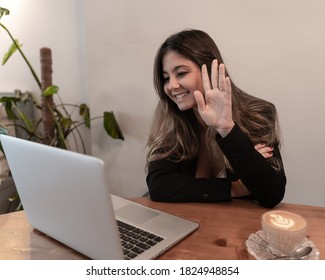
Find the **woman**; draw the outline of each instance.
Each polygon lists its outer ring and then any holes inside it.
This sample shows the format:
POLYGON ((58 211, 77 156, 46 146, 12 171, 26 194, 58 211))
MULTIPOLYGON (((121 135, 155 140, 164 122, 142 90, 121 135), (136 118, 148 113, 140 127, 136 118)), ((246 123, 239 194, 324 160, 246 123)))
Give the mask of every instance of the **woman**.
POLYGON ((199 202, 225 201, 235 197, 248 197, 256 200, 263 206, 272 208, 282 201, 285 192, 286 178, 279 149, 280 145, 277 115, 274 105, 264 100, 252 96, 239 89, 230 79, 217 46, 208 34, 199 30, 185 30, 168 37, 157 52, 154 65, 154 83, 159 99, 148 141, 147 168, 147 182, 151 199, 156 201, 199 202))

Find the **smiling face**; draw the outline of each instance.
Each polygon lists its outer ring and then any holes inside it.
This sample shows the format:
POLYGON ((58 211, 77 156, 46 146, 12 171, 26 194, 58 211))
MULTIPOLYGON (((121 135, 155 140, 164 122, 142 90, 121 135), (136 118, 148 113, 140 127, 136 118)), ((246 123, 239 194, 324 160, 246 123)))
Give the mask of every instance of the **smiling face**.
POLYGON ((198 107, 194 97, 194 91, 198 90, 203 93, 203 87, 200 68, 192 61, 184 57, 178 53, 174 51, 168 51, 163 58, 162 63, 163 69, 164 87, 164 91, 177 105, 180 110, 183 111, 198 107))

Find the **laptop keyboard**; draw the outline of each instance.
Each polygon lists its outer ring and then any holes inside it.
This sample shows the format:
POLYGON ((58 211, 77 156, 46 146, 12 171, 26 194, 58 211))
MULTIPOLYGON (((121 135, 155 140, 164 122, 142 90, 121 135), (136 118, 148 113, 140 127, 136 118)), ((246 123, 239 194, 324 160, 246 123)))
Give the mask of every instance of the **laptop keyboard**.
POLYGON ((118 228, 120 233, 123 250, 125 259, 133 259, 137 256, 150 248, 163 240, 164 238, 155 234, 146 231, 136 227, 117 220, 118 228))

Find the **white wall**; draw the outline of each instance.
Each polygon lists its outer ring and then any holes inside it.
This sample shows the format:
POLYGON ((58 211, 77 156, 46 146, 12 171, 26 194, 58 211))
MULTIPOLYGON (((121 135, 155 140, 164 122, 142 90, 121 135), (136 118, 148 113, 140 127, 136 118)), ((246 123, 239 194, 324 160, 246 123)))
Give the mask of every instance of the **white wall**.
POLYGON ((325 48, 324 18, 325 1, 319 0, 276 0, 270 1, 248 0, 166 0, 162 1, 142 0, 131 0, 109 1, 93 0, 84 2, 87 31, 88 67, 92 109, 100 111, 106 108, 114 109, 127 139, 122 143, 112 141, 106 138, 97 128, 93 130, 93 152, 104 159, 109 164, 108 175, 111 179, 115 192, 124 195, 135 195, 146 190, 145 182, 144 165, 145 152, 143 148, 146 142, 152 114, 156 99, 152 84, 152 66, 155 53, 160 43, 171 33, 187 28, 197 28, 207 31, 215 40, 220 48, 229 71, 237 85, 250 93, 272 101, 278 108, 284 140, 283 155, 288 181, 285 201, 290 202, 325 206, 325 193, 322 173, 324 153, 322 148, 325 138, 323 122, 325 114, 322 108, 325 103, 325 86, 323 82, 325 59, 323 52, 325 48))
MULTIPOLYGON (((161 42, 170 34, 185 28, 197 28, 207 31, 215 40, 220 48, 231 76, 237 85, 250 93, 272 101, 278 108, 284 140, 283 155, 288 181, 285 202, 325 206, 325 193, 322 173, 324 153, 322 148, 325 136, 323 125, 325 114, 322 107, 325 102, 323 75, 325 36, 322 28, 325 24, 325 0, 275 0, 271 1, 245 0, 163 0, 112 0, 108 1, 94 0, 28 0, 7 0, 8 5, 13 5, 10 16, 1 19, 24 44, 23 48, 37 70, 39 66, 38 49, 44 46, 51 47, 53 52, 54 83, 59 85, 62 98, 72 102, 90 102, 93 117, 105 110, 113 110, 127 139, 123 142, 110 139, 103 133, 100 121, 92 124, 92 153, 104 160, 108 166, 107 175, 110 180, 114 193, 124 196, 140 195, 146 191, 144 166, 145 160, 145 145, 156 100, 152 82, 152 66, 155 53, 161 42)), ((17 54, 4 67, 0 67, 0 92, 18 88, 38 91, 37 87, 17 54)), ((5 43, 5 33, 0 32, 0 55, 7 50, 9 43, 5 43)), ((6 6, 2 0, 0 6, 6 6)))

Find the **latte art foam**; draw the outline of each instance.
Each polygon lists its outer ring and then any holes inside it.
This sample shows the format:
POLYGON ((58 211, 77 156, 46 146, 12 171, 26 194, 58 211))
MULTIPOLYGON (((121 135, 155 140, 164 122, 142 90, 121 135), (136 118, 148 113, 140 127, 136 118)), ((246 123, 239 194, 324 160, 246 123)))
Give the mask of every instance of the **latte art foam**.
POLYGON ((298 230, 303 228, 306 227, 306 222, 304 218, 296 214, 289 212, 281 210, 274 210, 264 214, 263 217, 264 222, 270 226, 279 229, 279 230, 292 231, 298 230))
POLYGON ((275 226, 283 228, 288 229, 294 226, 295 225, 295 221, 289 218, 285 217, 281 215, 276 214, 272 214, 269 216, 273 219, 270 219, 270 222, 275 226))

